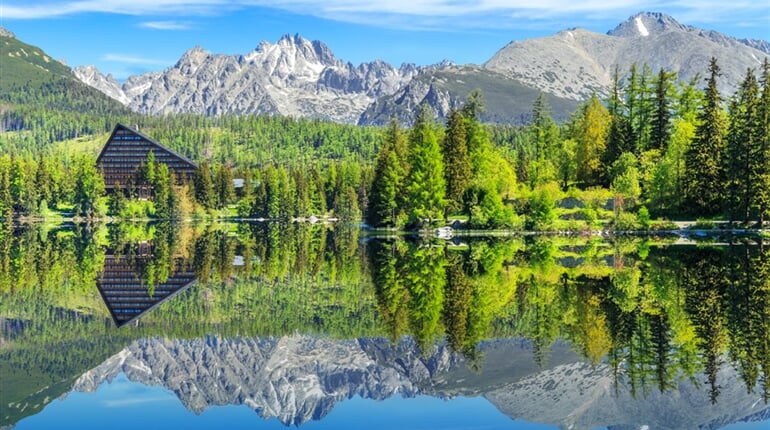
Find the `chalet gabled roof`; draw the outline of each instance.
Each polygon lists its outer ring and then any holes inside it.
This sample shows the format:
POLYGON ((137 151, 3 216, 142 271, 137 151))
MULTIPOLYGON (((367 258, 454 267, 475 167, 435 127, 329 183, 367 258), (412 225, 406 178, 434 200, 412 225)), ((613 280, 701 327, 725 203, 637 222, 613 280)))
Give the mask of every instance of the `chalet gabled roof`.
POLYGON ((100 152, 96 160, 96 164, 98 165, 105 151, 114 138, 118 131, 123 130, 141 137, 152 145, 163 151, 165 151, 171 154, 185 162, 190 164, 194 168, 198 168, 197 164, 188 158, 159 143, 153 139, 123 124, 117 123, 109 138, 100 152))

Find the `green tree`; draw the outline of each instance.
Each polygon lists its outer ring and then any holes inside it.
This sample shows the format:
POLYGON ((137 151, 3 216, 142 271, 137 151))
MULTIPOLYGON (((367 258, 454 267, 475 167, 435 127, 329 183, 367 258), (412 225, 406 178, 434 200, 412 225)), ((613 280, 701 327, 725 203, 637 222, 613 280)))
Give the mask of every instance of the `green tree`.
POLYGON ((661 68, 654 82, 655 88, 655 95, 652 119, 651 122, 651 131, 650 148, 663 151, 667 148, 671 133, 671 106, 669 94, 671 90, 671 81, 674 75, 668 73, 662 68, 661 68))
POLYGON ((397 147, 404 138, 398 122, 392 118, 387 129, 384 142, 376 162, 369 207, 367 213, 367 222, 374 226, 387 226, 394 227, 398 225, 401 212, 399 201, 404 181, 405 174, 402 162, 399 158, 397 151, 397 147))
POLYGON ((615 161, 625 152, 632 152, 635 146, 634 137, 634 133, 629 120, 625 115, 623 106, 624 102, 621 97, 622 87, 621 88, 619 66, 616 66, 613 76, 613 85, 611 95, 608 106, 608 110, 611 120, 609 127, 605 149, 601 155, 601 160, 603 167, 602 186, 610 186, 611 174, 610 170, 615 161))
POLYGON ((214 183, 211 174, 211 170, 208 163, 204 161, 200 163, 195 172, 193 182, 195 199, 206 209, 214 209, 216 202, 216 197, 214 189, 214 183))
POLYGON ((528 169, 530 174, 530 186, 533 187, 539 184, 545 183, 555 178, 555 169, 553 164, 551 155, 555 150, 557 146, 559 135, 559 129, 555 122, 551 116, 550 109, 545 94, 541 92, 535 101, 533 107, 533 118, 530 130, 532 145, 534 149, 534 155, 533 166, 528 169))
POLYGON ((216 207, 220 209, 224 208, 231 203, 235 196, 234 181, 233 183, 234 176, 232 168, 226 165, 220 165, 218 169, 216 169, 214 185, 216 200, 216 207))
POLYGON ((442 150, 444 166, 444 175, 446 184, 447 212, 456 211, 460 206, 463 194, 470 183, 472 178, 470 159, 468 151, 464 117, 459 111, 452 109, 447 119, 446 131, 442 145, 442 150))
POLYGON ((641 194, 640 183, 640 177, 637 158, 631 152, 626 152, 619 157, 617 161, 613 164, 612 173, 612 184, 611 189, 618 195, 622 196, 624 200, 630 200, 629 206, 633 206, 641 194))
POLYGON ((751 216, 752 207, 756 207, 756 191, 755 176, 754 172, 758 170, 755 164, 761 157, 761 136, 757 135, 759 116, 759 85, 752 70, 748 70, 745 78, 731 103, 727 136, 727 159, 726 174, 728 193, 728 210, 731 220, 741 220, 747 223, 751 216))
POLYGON ((442 218, 444 208, 446 204, 445 195, 446 188, 443 170, 443 164, 440 147, 437 140, 432 119, 428 107, 423 105, 418 113, 416 121, 409 135, 409 158, 411 165, 405 184, 408 200, 408 215, 409 223, 413 225, 422 225, 442 218))
POLYGON ((602 168, 600 158, 606 147, 607 130, 611 121, 609 113, 594 94, 581 108, 578 114, 577 121, 574 132, 574 137, 577 144, 576 152, 577 166, 577 179, 585 187, 597 185, 601 182, 602 168))
POLYGON ((97 171, 94 162, 88 157, 84 156, 77 159, 77 168, 75 174, 75 181, 74 210, 76 215, 87 218, 92 218, 96 216, 97 212, 97 206, 98 199, 104 194, 104 183, 102 175, 97 171))
POLYGON ((717 84, 717 79, 720 74, 720 70, 716 58, 712 58, 709 67, 710 75, 708 79, 704 103, 699 112, 695 139, 685 153, 686 184, 685 191, 687 204, 693 215, 715 215, 721 211, 724 201, 724 173, 723 164, 725 125, 725 119, 717 84))
POLYGON ((766 56, 763 63, 760 81, 762 85, 762 92, 760 96, 754 135, 757 140, 757 149, 752 160, 752 178, 755 188, 755 205, 761 225, 770 215, 770 62, 766 56))

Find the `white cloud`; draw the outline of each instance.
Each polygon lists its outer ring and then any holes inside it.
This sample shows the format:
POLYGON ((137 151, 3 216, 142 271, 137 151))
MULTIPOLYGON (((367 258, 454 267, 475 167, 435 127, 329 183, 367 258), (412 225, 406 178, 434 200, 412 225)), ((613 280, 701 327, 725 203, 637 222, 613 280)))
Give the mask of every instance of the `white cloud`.
POLYGON ((154 14, 191 15, 199 15, 212 13, 227 6, 229 2, 225 0, 79 0, 59 1, 45 0, 31 4, 17 0, 4 0, 0 5, 0 15, 5 19, 31 19, 46 18, 84 13, 108 13, 128 15, 150 15, 154 14))
POLYGON ((148 21, 140 24, 139 23, 140 27, 158 30, 188 30, 192 27, 189 23, 174 21, 148 21))
POLYGON ((103 56, 102 60, 106 62, 111 62, 134 65, 149 66, 165 66, 171 64, 171 61, 160 60, 136 56, 122 54, 108 53, 103 56))
MULTIPOLYGON (((639 11, 664 11, 684 22, 741 22, 748 16, 766 16, 770 11, 770 2, 754 0, 737 0, 727 3, 722 0, 618 0, 614 1, 598 0, 577 1, 569 0, 392 0, 371 1, 351 0, 82 0, 44 0, 30 4, 23 0, 1 0, 0 5, 0 17, 7 19, 34 19, 93 12, 143 16, 152 15, 181 17, 215 14, 257 6, 270 8, 346 22, 385 27, 440 30, 502 28, 518 28, 532 25, 536 22, 549 22, 560 19, 582 22, 606 19, 623 19, 639 11)), ((185 25, 174 21, 150 21, 143 27, 159 29, 183 29, 185 25)))

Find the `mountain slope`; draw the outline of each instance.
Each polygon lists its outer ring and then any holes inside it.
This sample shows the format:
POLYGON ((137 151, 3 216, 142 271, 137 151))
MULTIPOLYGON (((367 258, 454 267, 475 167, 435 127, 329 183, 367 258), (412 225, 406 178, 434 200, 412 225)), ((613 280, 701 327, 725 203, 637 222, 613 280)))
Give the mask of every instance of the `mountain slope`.
POLYGON ((654 73, 661 68, 678 72, 680 79, 688 80, 706 72, 711 57, 717 57, 723 73, 720 82, 721 89, 725 95, 733 94, 748 68, 757 68, 767 54, 754 47, 763 47, 762 41, 741 41, 714 31, 708 31, 681 24, 669 16, 658 13, 640 13, 630 18, 606 34, 600 34, 581 29, 564 30, 552 36, 511 43, 499 51, 484 64, 484 68, 498 72, 551 94, 576 100, 586 99, 594 92, 605 94, 610 90, 612 74, 616 65, 620 67, 622 73, 626 73, 631 64, 648 64, 654 73))
POLYGON ((0 91, 6 91, 30 83, 40 83, 48 80, 52 77, 72 77, 70 69, 58 61, 54 60, 39 48, 25 43, 18 40, 13 33, 0 27, 0 76, 0 91))
POLYGON ((0 112, 4 114, 11 111, 18 112, 11 118, 6 115, 1 122, 0 129, 10 129, 25 128, 34 123, 42 123, 38 120, 41 110, 49 112, 68 112, 80 114, 109 115, 130 115, 130 111, 114 100, 76 79, 69 67, 53 59, 41 49, 18 40, 12 32, 0 27, 0 102, 5 105, 0 112), (32 120, 25 121, 25 116, 32 120))
POLYGON ((376 61, 355 66, 337 59, 326 45, 318 41, 309 41, 298 35, 292 36, 286 35, 275 44, 263 42, 253 51, 245 55, 229 55, 213 54, 198 47, 188 50, 175 65, 165 71, 129 78, 119 89, 113 80, 98 73, 91 67, 75 69, 75 74, 84 82, 123 102, 137 112, 151 114, 192 112, 209 115, 252 113, 308 117, 349 123, 357 121, 362 111, 378 97, 394 92, 418 73, 418 69, 410 64, 397 69, 382 61, 376 61))
MULTIPOLYGON (((469 93, 475 89, 480 89, 484 95, 485 111, 481 115, 481 120, 488 123, 520 124, 527 123, 530 118, 533 104, 540 92, 502 74, 471 65, 461 66, 446 65, 437 69, 423 72, 394 94, 382 97, 368 107, 359 120, 359 124, 369 124, 382 125, 387 123, 393 115, 403 124, 412 124, 418 106, 423 103, 428 104, 440 118, 446 118, 451 108, 459 108, 466 99, 469 93)), ((555 96, 547 95, 553 116, 558 120, 566 120, 578 105, 576 101, 555 96)))

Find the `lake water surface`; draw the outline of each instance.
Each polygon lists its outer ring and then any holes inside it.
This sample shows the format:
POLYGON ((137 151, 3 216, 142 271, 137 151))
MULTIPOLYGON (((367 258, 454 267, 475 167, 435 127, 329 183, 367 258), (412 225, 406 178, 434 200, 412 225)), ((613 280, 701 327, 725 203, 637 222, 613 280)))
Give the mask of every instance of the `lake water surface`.
POLYGON ((0 233, 0 428, 33 429, 66 428, 260 428, 475 429, 614 428, 619 429, 768 428, 770 417, 770 245, 755 238, 694 244, 672 238, 460 237, 451 241, 402 237, 374 237, 356 228, 266 223, 201 225, 137 224, 5 227, 0 233))

